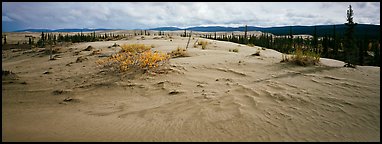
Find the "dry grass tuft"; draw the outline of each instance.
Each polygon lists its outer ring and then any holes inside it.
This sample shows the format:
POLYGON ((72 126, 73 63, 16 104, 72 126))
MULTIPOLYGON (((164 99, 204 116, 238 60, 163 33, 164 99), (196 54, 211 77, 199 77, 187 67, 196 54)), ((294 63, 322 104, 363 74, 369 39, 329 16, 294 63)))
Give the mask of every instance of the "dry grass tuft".
POLYGON ((202 41, 198 41, 198 45, 201 45, 202 47, 202 49, 206 49, 206 47, 208 44, 208 42, 206 41, 200 40, 202 41))
POLYGON ((247 46, 252 47, 256 46, 253 44, 247 44, 247 46))
POLYGON ((122 48, 121 52, 139 53, 152 49, 151 48, 150 46, 143 45, 145 44, 125 44, 120 47, 122 48))
POLYGON ((185 57, 189 57, 189 54, 188 54, 186 49, 184 48, 180 48, 178 47, 177 49, 172 51, 169 53, 168 54, 172 57, 170 58, 185 57))

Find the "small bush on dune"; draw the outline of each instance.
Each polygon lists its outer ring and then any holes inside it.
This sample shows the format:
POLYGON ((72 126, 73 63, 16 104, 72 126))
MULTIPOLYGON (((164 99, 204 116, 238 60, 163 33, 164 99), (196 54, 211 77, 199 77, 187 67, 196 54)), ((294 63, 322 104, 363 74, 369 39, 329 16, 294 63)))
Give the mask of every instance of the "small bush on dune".
POLYGON ((202 47, 202 49, 206 49, 206 47, 208 44, 208 42, 206 41, 202 41, 204 40, 200 41, 199 40, 198 45, 201 45, 202 47))
POLYGON ((303 66, 314 65, 318 63, 320 58, 319 54, 317 54, 313 52, 303 52, 301 48, 297 48, 294 54, 295 55, 293 55, 289 57, 288 56, 283 54, 281 63, 282 62, 291 62, 298 65, 303 66))
POLYGON ((125 72, 131 70, 150 70, 161 66, 168 62, 170 56, 164 53, 158 52, 153 52, 151 51, 149 46, 146 46, 142 44, 132 44, 128 45, 123 45, 121 46, 122 50, 118 53, 111 56, 105 59, 101 59, 95 62, 100 65, 104 68, 108 68, 112 71, 125 72))
POLYGON ((184 57, 188 57, 189 56, 186 49, 184 48, 180 48, 178 47, 177 49, 172 51, 169 53, 168 54, 172 57, 170 58, 184 57))

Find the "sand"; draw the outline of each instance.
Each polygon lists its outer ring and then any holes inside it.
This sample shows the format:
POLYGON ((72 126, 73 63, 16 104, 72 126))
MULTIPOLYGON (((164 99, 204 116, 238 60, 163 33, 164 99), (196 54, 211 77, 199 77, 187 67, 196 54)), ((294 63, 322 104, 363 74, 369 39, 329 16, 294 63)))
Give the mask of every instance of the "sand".
POLYGON ((192 44, 198 39, 192 39, 188 50, 190 57, 175 58, 170 60, 166 73, 137 75, 133 77, 122 77, 102 70, 95 62, 102 55, 109 55, 118 51, 119 47, 107 48, 115 43, 142 43, 155 46, 154 50, 169 52, 179 47, 185 47, 188 39, 174 35, 171 42, 169 38, 153 39, 155 36, 146 36, 144 41, 138 36, 129 40, 79 43, 62 48, 56 60, 49 60, 49 55, 42 54, 37 50, 21 51, 3 50, 2 70, 10 70, 17 75, 17 79, 5 78, 2 82, 2 141, 9 141, 380 141, 380 67, 359 66, 355 69, 343 67, 344 62, 322 58, 319 65, 303 67, 281 62, 281 53, 270 49, 263 50, 256 46, 252 47, 228 42, 205 40, 211 43, 203 51, 200 46, 194 49, 192 44), (97 50, 102 49, 101 54, 89 55, 92 51, 81 51, 90 45, 97 50), (87 59, 76 63, 77 58, 81 56, 87 59), (260 51, 260 56, 250 56, 257 51, 260 51), (238 47, 238 53, 228 51, 238 47))

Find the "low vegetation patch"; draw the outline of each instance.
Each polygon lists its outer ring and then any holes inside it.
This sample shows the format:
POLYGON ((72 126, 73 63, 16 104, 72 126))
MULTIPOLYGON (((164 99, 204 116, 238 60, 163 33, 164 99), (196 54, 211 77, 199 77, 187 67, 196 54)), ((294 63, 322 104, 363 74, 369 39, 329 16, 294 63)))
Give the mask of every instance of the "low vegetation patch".
POLYGON ((96 63, 100 65, 104 68, 106 68, 112 71, 122 72, 126 72, 130 70, 142 70, 147 71, 161 66, 168 62, 170 56, 167 54, 155 51, 155 52, 150 51, 150 46, 147 46, 143 44, 126 44, 121 46, 122 50, 118 53, 111 56, 107 58, 98 60, 96 63))
POLYGON ((247 46, 252 47, 256 46, 253 44, 247 44, 247 46))
POLYGON ((302 66, 314 65, 318 63, 320 58, 319 54, 317 54, 313 52, 307 51, 308 52, 303 52, 301 48, 297 48, 294 54, 295 55, 289 56, 285 54, 282 55, 282 59, 281 62, 289 62, 302 66))
POLYGON ((200 40, 202 41, 198 41, 198 45, 201 45, 202 47, 202 49, 206 49, 206 47, 208 44, 208 42, 206 41, 200 40))
POLYGON ((143 44, 125 44, 121 46, 121 50, 122 48, 121 52, 139 53, 141 53, 151 49, 151 47, 143 44))
POLYGON ((170 58, 185 57, 189 57, 189 54, 188 54, 186 49, 184 48, 180 48, 178 47, 177 49, 172 51, 169 53, 168 54, 172 57, 170 58))

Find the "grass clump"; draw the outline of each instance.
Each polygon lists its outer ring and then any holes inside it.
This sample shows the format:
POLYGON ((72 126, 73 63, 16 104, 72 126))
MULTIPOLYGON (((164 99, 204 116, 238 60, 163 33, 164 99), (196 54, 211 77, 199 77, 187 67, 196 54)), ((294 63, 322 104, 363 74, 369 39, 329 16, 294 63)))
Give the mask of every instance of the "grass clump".
POLYGON ((252 47, 256 46, 253 44, 247 44, 247 46, 252 47))
POLYGON ((121 46, 121 50, 122 48, 121 52, 127 52, 136 53, 140 53, 151 49, 151 47, 149 46, 147 46, 143 44, 125 44, 121 46))
POLYGON ((188 54, 186 49, 184 48, 180 48, 178 47, 177 49, 172 51, 169 53, 167 54, 169 54, 171 58, 184 57, 189 57, 189 54, 188 54))
POLYGON ((303 52, 301 48, 297 48, 294 54, 295 55, 290 56, 290 57, 284 54, 283 53, 281 62, 289 62, 302 66, 314 65, 318 63, 320 58, 319 54, 317 54, 313 52, 307 51, 308 52, 303 52))
POLYGON ((104 68, 107 68, 112 71, 125 72, 131 70, 150 70, 161 66, 168 62, 170 56, 167 54, 159 52, 153 52, 150 50, 150 46, 146 46, 142 44, 130 44, 128 45, 123 45, 121 46, 122 50, 118 53, 111 56, 107 58, 98 60, 97 61, 96 63, 100 65, 104 68))
POLYGON ((206 49, 206 47, 208 44, 208 42, 206 41, 200 40, 202 41, 198 41, 198 45, 201 45, 202 47, 202 49, 206 49))

